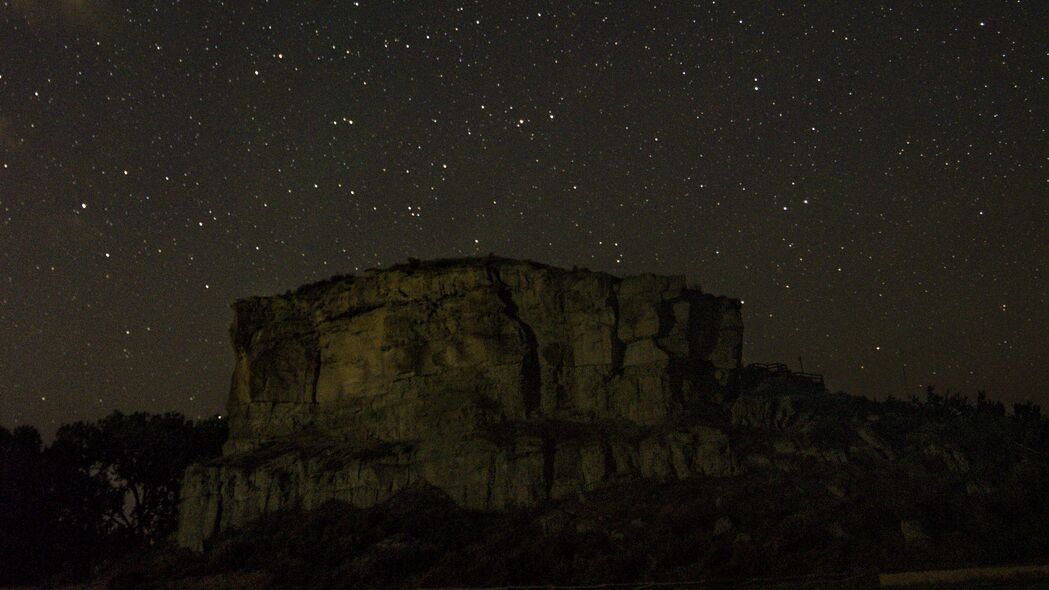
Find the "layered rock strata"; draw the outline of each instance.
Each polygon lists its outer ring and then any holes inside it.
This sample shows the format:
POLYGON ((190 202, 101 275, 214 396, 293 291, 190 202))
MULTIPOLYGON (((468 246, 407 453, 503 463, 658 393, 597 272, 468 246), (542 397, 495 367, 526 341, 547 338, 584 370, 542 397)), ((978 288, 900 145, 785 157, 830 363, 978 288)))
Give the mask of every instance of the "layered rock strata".
POLYGON ((703 406, 720 401, 739 376, 742 329, 739 301, 705 294, 686 285, 684 277, 645 275, 621 278, 586 270, 566 270, 523 261, 485 258, 414 263, 309 285, 293 293, 237 301, 231 334, 236 358, 229 402, 230 437, 221 460, 189 468, 183 484, 178 539, 181 546, 200 549, 207 538, 226 528, 237 527, 266 512, 290 508, 308 509, 333 499, 364 507, 380 502, 406 486, 423 482, 441 489, 462 505, 485 510, 536 504, 627 477, 679 478, 697 474, 731 474, 737 468, 725 435, 696 418, 703 406))

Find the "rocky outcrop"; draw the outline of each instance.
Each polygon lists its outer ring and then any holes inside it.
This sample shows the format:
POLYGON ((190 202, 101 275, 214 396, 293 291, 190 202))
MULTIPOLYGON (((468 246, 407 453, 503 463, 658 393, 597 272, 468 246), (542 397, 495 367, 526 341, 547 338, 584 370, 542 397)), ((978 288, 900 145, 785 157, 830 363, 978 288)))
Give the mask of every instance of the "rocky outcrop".
POLYGON ((700 419, 702 407, 722 400, 739 376, 742 329, 739 301, 704 294, 678 277, 646 275, 622 278, 585 270, 565 270, 523 261, 487 258, 411 264, 334 279, 283 295, 237 301, 231 334, 236 358, 229 403, 230 437, 221 460, 189 468, 184 479, 178 537, 181 546, 200 549, 209 536, 278 509, 315 507, 333 498, 364 507, 383 501, 401 489, 421 481, 441 489, 462 506, 491 510, 560 498, 622 478, 647 477, 662 479, 735 472, 738 466, 725 433, 700 419))
POLYGON ((185 547, 210 550, 203 556, 148 562, 142 569, 183 583, 184 570, 242 573, 245 554, 279 586, 337 583, 395 587, 595 583, 664 579, 738 579, 823 572, 1037 560, 1049 543, 1045 529, 1049 424, 1033 409, 1007 414, 1001 405, 928 394, 926 401, 875 400, 828 392, 820 375, 793 372, 780 363, 740 366, 740 316, 737 302, 704 294, 675 277, 617 277, 498 258, 411 264, 328 281, 286 295, 238 301, 232 333, 236 362, 230 398, 231 435, 219 460, 191 467, 184 477, 178 542, 185 547))

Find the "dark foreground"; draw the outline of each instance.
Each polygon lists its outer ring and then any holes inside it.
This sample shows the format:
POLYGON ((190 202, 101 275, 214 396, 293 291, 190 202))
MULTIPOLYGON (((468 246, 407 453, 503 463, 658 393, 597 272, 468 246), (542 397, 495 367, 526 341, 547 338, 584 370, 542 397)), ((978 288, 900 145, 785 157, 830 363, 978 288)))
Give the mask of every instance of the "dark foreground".
MULTIPOLYGON (((96 584, 113 588, 449 588, 453 587, 728 588, 870 588, 888 585, 878 573, 1049 564, 1049 423, 1036 406, 1017 406, 1010 411, 981 397, 975 403, 930 391, 925 400, 878 402, 849 396, 799 392, 787 387, 750 389, 733 410, 721 423, 743 467, 736 475, 659 482, 642 479, 609 481, 597 489, 533 509, 506 513, 485 513, 463 509, 434 488, 408 488, 380 505, 361 509, 333 501, 312 512, 290 511, 272 513, 239 530, 227 531, 211 539, 201 554, 175 548, 170 541, 159 541, 92 568, 96 584)), ((907 588, 1046 588, 1049 578, 1030 580, 969 580, 955 585, 920 585, 934 578, 910 579, 907 588)))
MULTIPOLYGON (((202 555, 160 544, 121 563, 108 584, 114 588, 410 588, 534 586, 760 588, 878 588, 880 573, 1049 563, 1049 424, 1033 406, 1006 413, 1000 404, 929 394, 925 400, 877 402, 843 395, 800 395, 788 388, 771 388, 759 396, 765 406, 781 408, 727 429, 734 449, 743 457, 769 457, 768 462, 727 477, 699 477, 676 481, 611 481, 601 488, 529 511, 485 513, 462 509, 436 489, 409 489, 367 510, 333 502, 316 511, 272 513, 242 530, 223 533, 211 540, 202 555)), ((1001 579, 933 587, 1049 587, 1049 580, 1011 582, 1001 579)))
MULTIPOLYGON (((221 588, 474 587, 606 585, 597 587, 812 588, 879 588, 878 572, 895 563, 897 570, 968 566, 999 562, 1023 550, 1007 543, 981 544, 954 533, 917 543, 902 539, 892 505, 851 504, 825 491, 821 473, 776 480, 745 477, 681 482, 656 486, 642 483, 610 489, 537 512, 496 515, 465 511, 433 490, 421 489, 404 492, 383 505, 361 511, 334 502, 315 512, 273 514, 238 532, 222 535, 201 555, 161 546, 122 565, 109 585, 114 588, 221 588)), ((1046 582, 1004 586, 998 580, 989 585, 970 582, 963 587, 1045 587, 1046 582)))

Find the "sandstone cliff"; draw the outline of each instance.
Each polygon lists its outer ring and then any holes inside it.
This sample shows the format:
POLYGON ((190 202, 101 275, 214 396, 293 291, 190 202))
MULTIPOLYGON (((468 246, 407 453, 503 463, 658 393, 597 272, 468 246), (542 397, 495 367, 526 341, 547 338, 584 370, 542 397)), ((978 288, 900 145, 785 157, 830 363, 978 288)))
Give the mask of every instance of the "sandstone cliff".
POLYGON ((720 403, 739 377, 742 330, 739 301, 708 295, 686 285, 683 277, 645 275, 622 278, 585 270, 565 270, 523 261, 486 258, 411 264, 307 286, 289 294, 237 301, 231 334, 236 358, 229 403, 231 433, 222 460, 189 468, 183 483, 178 544, 199 550, 207 538, 224 529, 240 527, 260 515, 285 508, 311 509, 333 499, 364 507, 374 505, 409 485, 427 482, 467 508, 496 509, 566 497, 613 480, 640 476, 671 480, 698 474, 731 474, 739 469, 723 432, 704 422, 705 409, 720 403))

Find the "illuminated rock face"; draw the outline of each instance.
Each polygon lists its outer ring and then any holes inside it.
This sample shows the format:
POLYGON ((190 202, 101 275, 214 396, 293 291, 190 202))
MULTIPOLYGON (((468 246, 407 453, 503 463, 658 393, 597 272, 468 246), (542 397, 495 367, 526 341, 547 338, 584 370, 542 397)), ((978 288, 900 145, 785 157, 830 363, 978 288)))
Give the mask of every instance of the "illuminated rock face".
POLYGON ((683 277, 646 275, 622 278, 585 270, 565 270, 523 261, 486 258, 415 263, 304 287, 290 294, 237 301, 232 334, 236 360, 229 403, 231 433, 222 460, 188 469, 182 493, 179 543, 197 549, 216 531, 241 525, 265 512, 285 508, 311 508, 333 498, 364 506, 379 502, 405 486, 423 482, 437 487, 465 506, 486 509, 533 504, 625 477, 681 477, 698 473, 730 473, 736 469, 725 435, 696 421, 697 409, 720 400, 739 374, 742 327, 738 301, 704 294, 686 286, 683 277))

